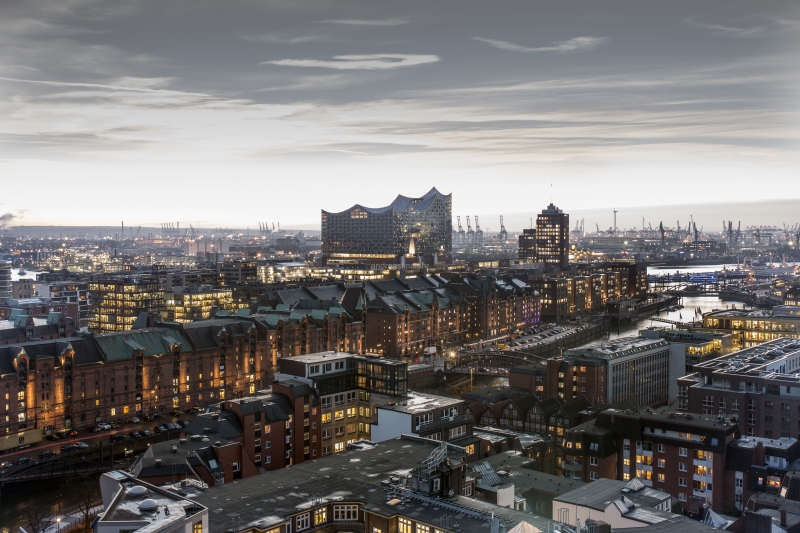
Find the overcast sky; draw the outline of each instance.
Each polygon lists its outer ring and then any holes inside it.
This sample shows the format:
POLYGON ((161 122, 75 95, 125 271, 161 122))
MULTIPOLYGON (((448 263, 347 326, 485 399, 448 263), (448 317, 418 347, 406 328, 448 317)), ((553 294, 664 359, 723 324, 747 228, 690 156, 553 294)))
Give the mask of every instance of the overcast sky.
MULTIPOLYGON (((318 224, 320 208, 336 212, 356 203, 380 207, 399 194, 422 195, 433 186, 454 196, 454 215, 537 213, 551 200, 572 213, 615 206, 641 224, 642 206, 800 198, 800 53, 800 5, 795 1, 497 1, 434 0, 391 2, 334 0, 180 1, 3 0, 0 4, 0 213, 15 214, 14 224, 157 224, 168 220, 204 226, 256 226, 259 221, 281 221, 283 226, 318 224)), ((775 224, 798 214, 780 212, 775 224)))

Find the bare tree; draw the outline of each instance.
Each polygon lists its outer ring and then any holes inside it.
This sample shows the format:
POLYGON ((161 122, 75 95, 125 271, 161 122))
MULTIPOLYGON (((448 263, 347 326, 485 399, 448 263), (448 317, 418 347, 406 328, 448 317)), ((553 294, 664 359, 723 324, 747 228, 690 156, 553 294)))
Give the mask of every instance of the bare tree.
POLYGON ((25 529, 29 533, 44 533, 56 524, 56 514, 51 507, 27 506, 22 516, 22 523, 25 529))
POLYGON ((93 516, 92 509, 98 505, 101 499, 99 484, 99 479, 95 476, 87 476, 80 477, 73 486, 71 491, 75 502, 75 506, 83 516, 84 520, 84 527, 88 529, 91 525, 91 520, 93 516))

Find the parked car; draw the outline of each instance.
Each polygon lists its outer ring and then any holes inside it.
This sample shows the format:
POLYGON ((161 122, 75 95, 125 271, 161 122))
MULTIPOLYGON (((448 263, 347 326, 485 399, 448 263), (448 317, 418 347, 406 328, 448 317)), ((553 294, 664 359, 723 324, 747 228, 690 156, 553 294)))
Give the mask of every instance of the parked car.
POLYGON ((27 457, 20 457, 16 459, 15 464, 18 465, 32 464, 35 461, 31 458, 27 457))
POLYGON ((180 425, 176 423, 171 423, 169 424, 168 425, 168 429, 171 430, 180 430, 184 428, 180 425))
POLYGON ((138 417, 134 417, 130 419, 130 422, 135 424, 140 422, 140 419, 138 417))
POLYGON ((54 441, 58 440, 62 438, 58 433, 52 433, 46 437, 47 440, 54 441))
POLYGON ((74 437, 78 435, 78 431, 73 429, 74 430, 69 430, 67 434, 68 437, 74 437))
POLYGON ((152 433, 148 430, 144 429, 146 430, 141 430, 140 432, 143 437, 148 438, 152 436, 152 433))
POLYGON ((61 453, 67 453, 75 451, 79 449, 79 447, 74 444, 64 444, 66 445, 62 445, 60 449, 61 453))
POLYGON ((126 437, 123 433, 118 433, 111 435, 109 439, 110 442, 115 442, 124 441, 126 437))
POLYGON ((158 434, 162 433, 164 431, 161 426, 154 426, 152 432, 152 433, 157 435, 158 434))
POLYGON ((186 426, 187 428, 190 423, 190 421, 188 420, 186 420, 182 422, 182 424, 185 429, 186 426))
POLYGON ((156 412, 152 414, 152 419, 154 419, 161 418, 161 414, 156 412))
POLYGON ((80 449, 86 449, 90 447, 87 443, 78 441, 73 444, 78 447, 80 449))
POLYGON ((11 468, 9 467, 13 466, 11 462, 7 461, 4 461, 0 462, 0 469, 11 468))
POLYGON ((129 433, 129 437, 136 439, 141 438, 141 434, 138 431, 134 431, 129 433))

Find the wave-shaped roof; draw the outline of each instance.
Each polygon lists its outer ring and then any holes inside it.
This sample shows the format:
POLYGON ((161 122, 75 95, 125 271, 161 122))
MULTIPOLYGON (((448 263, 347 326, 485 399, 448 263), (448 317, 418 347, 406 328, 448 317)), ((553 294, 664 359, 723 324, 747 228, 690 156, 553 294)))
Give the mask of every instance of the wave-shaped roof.
MULTIPOLYGON (((383 213, 393 209, 402 211, 408 209, 413 203, 416 210, 426 210, 436 198, 447 198, 451 195, 445 195, 441 193, 434 187, 427 193, 419 198, 410 198, 399 194, 392 203, 384 207, 374 208, 367 207, 357 204, 348 209, 339 213, 344 213, 354 209, 359 208, 369 213, 376 214, 383 213)), ((325 212, 331 214, 337 214, 335 213, 325 212)))

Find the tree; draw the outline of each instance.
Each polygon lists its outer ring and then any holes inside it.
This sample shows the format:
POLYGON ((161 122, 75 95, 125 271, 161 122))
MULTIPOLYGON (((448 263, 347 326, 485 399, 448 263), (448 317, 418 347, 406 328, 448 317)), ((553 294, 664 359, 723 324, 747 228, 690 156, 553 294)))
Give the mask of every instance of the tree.
POLYGON ((44 533, 49 529, 56 525, 56 514, 51 507, 28 506, 25 510, 22 516, 22 523, 25 530, 29 533, 44 533))
POLYGON ((100 504, 101 496, 98 477, 87 475, 78 479, 74 485, 72 490, 76 508, 84 516, 84 527, 88 529, 91 525, 92 511, 96 506, 100 504))

